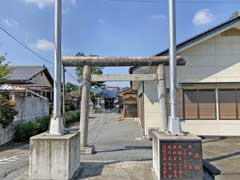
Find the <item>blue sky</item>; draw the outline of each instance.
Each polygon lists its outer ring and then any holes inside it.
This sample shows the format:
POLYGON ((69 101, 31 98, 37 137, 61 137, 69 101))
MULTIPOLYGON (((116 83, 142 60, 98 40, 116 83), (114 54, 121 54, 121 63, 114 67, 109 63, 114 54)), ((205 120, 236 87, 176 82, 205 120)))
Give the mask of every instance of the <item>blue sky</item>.
MULTIPOLYGON (((78 52, 82 52, 88 55, 93 54, 104 56, 150 56, 155 54, 168 47, 168 7, 167 0, 67 0, 63 0, 63 34, 62 47, 63 55, 74 55, 78 52)), ((1 2, 0 11, 0 25, 7 29, 11 33, 41 55, 53 62, 54 18, 53 0, 6 0, 1 2)), ((200 0, 177 0, 177 41, 182 41, 211 27, 228 19, 233 12, 240 9, 240 1, 236 0, 229 0, 230 3, 218 3, 224 0, 213 1, 201 0, 206 3, 198 3, 200 0)), ((46 64, 51 72, 53 67, 27 51, 7 36, 4 32, 0 31, 0 55, 6 55, 7 59, 11 65, 41 65, 46 64)), ((129 68, 105 68, 104 72, 109 74, 114 73, 127 73, 129 68)), ((75 78, 67 73, 67 80, 71 82, 76 82, 75 78)), ((109 83, 113 85, 125 86, 129 83, 109 83)), ((68 71, 75 76, 74 68, 69 68, 68 71)))

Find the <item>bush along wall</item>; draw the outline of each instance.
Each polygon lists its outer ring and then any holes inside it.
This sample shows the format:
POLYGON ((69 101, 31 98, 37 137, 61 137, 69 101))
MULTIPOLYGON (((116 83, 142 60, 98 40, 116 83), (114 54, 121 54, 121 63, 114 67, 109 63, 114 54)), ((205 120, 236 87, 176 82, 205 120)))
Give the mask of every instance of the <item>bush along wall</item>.
MULTIPOLYGON (((47 131, 49 127, 50 119, 50 117, 41 117, 43 118, 39 118, 34 121, 25 122, 20 124, 17 124, 15 127, 14 140, 17 142, 25 142, 29 141, 30 137, 40 134, 47 131)), ((75 122, 79 121, 80 117, 80 113, 78 112, 68 112, 65 117, 66 125, 68 125, 74 122, 75 122)))
POLYGON ((27 122, 21 123, 16 125, 15 128, 14 140, 17 142, 24 142, 29 141, 30 137, 34 136, 36 135, 47 131, 49 126, 50 121, 50 117, 41 117, 43 118, 39 118, 34 121, 27 122))
POLYGON ((74 122, 78 122, 80 118, 80 113, 75 111, 71 111, 73 112, 68 112, 65 117, 65 119, 66 125, 70 124, 74 122))

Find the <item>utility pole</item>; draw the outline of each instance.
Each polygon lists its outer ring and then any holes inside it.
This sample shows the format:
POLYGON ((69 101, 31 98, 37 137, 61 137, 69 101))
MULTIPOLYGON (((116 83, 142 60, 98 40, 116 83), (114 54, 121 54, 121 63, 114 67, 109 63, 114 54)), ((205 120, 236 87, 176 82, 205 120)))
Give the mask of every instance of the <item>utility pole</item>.
POLYGON ((169 52, 170 60, 169 64, 170 82, 170 115, 168 123, 168 129, 169 133, 176 135, 178 135, 182 134, 181 126, 180 124, 180 120, 177 116, 177 108, 176 89, 177 77, 176 66, 177 68, 176 59, 176 8, 176 4, 175 0, 169 0, 169 29, 170 35, 169 33, 170 45, 169 52))
POLYGON ((62 11, 61 13, 62 7, 62 0, 55 0, 55 34, 54 63, 54 99, 53 116, 51 120, 49 133, 52 135, 63 135, 64 133, 63 119, 61 113, 61 74, 62 68, 61 70, 62 63, 61 44, 61 29, 62 11))
POLYGON ((65 118, 66 113, 65 102, 65 94, 66 96, 65 89, 65 74, 66 70, 64 66, 62 64, 62 111, 63 115, 64 127, 66 125, 65 118))

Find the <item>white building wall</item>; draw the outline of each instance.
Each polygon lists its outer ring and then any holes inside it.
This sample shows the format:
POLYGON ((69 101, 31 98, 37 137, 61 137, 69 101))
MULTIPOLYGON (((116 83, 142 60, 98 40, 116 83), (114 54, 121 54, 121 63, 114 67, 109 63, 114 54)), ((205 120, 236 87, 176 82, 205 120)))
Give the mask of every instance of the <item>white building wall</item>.
MULTIPOLYGON (((219 83, 240 82, 240 36, 224 36, 218 35, 212 38, 193 47, 178 53, 181 56, 185 58, 187 63, 186 66, 178 66, 177 70, 178 78, 178 83, 208 83, 210 82, 215 83, 219 83)), ((232 120, 234 121, 226 120, 190 120, 182 122, 183 130, 190 132, 197 135, 228 136, 240 136, 240 120, 232 120)), ((156 82, 153 81, 145 83, 145 125, 146 123, 145 133, 147 134, 149 128, 159 128, 158 118, 159 106, 157 102, 157 86, 156 82)), ((169 71, 167 66, 165 70, 166 74, 166 79, 167 87, 169 87, 169 71)), ((225 85, 220 85, 223 87, 225 85)))
POLYGON ((149 129, 158 127, 160 126, 160 122, 159 118, 160 114, 160 105, 158 101, 157 82, 155 81, 147 81, 145 82, 144 83, 144 100, 145 118, 144 116, 145 122, 145 135, 149 135, 148 134, 149 129))
POLYGON ((34 97, 28 96, 27 97, 23 96, 17 96, 16 94, 15 98, 16 106, 16 110, 18 113, 17 117, 16 115, 14 121, 17 121, 22 120, 27 121, 34 120, 39 117, 48 116, 49 114, 49 105, 48 101, 38 97, 34 97))
MULTIPOLYGON (((240 70, 240 36, 224 36, 218 35, 210 39, 195 46, 184 51, 177 53, 186 59, 186 66, 178 66, 177 70, 178 78, 178 83, 201 82, 201 83, 212 82, 216 82, 220 83, 225 82, 240 82, 240 78, 239 74, 240 70)), ((166 68, 166 77, 168 83, 169 81, 169 71, 167 66, 166 68)))

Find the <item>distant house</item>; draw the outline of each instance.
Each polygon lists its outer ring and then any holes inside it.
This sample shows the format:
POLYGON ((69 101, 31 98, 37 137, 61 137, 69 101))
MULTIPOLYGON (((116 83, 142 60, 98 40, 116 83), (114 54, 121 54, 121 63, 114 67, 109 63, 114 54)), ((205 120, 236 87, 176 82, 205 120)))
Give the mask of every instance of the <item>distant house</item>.
POLYGON ((129 118, 136 118, 138 117, 137 102, 137 91, 129 88, 129 89, 124 90, 122 91, 118 94, 121 108, 121 117, 122 119, 129 118))
POLYGON ((112 110, 117 107, 116 106, 118 103, 118 93, 122 90, 118 87, 112 87, 106 86, 108 87, 103 87, 100 89, 92 89, 92 93, 94 94, 94 98, 92 98, 92 100, 93 108, 98 109, 112 110))
MULTIPOLYGON (((181 119, 182 126, 184 130, 198 135, 217 136, 240 136, 240 120, 240 16, 236 16, 217 26, 187 40, 177 45, 177 55, 182 56, 186 61, 186 66, 177 67, 177 92, 178 100, 177 104, 178 110, 178 115, 181 119)), ((141 120, 145 135, 148 135, 149 129, 156 128, 160 128, 159 111, 160 107, 157 90, 157 81, 149 81, 145 82, 134 82, 133 85, 138 92, 138 96, 140 104, 138 109, 141 109, 141 120)), ((156 73, 156 67, 135 67, 130 70, 133 74, 156 73)), ((169 89, 169 69, 166 65, 165 72, 167 87, 169 89)), ((168 55, 168 49, 158 54, 157 56, 168 55)))
POLYGON ((53 86, 53 79, 47 68, 43 66, 10 66, 10 74, 4 84, 0 84, 0 92, 8 95, 8 97, 14 100, 16 104, 16 109, 18 113, 14 120, 15 122, 21 120, 29 121, 44 116, 48 116, 50 107, 48 104, 52 102, 53 86))
POLYGON ((118 93, 120 92, 120 88, 118 87, 105 87, 102 92, 102 98, 104 101, 104 108, 107 109, 113 109, 117 106, 115 106, 118 101, 118 93))

